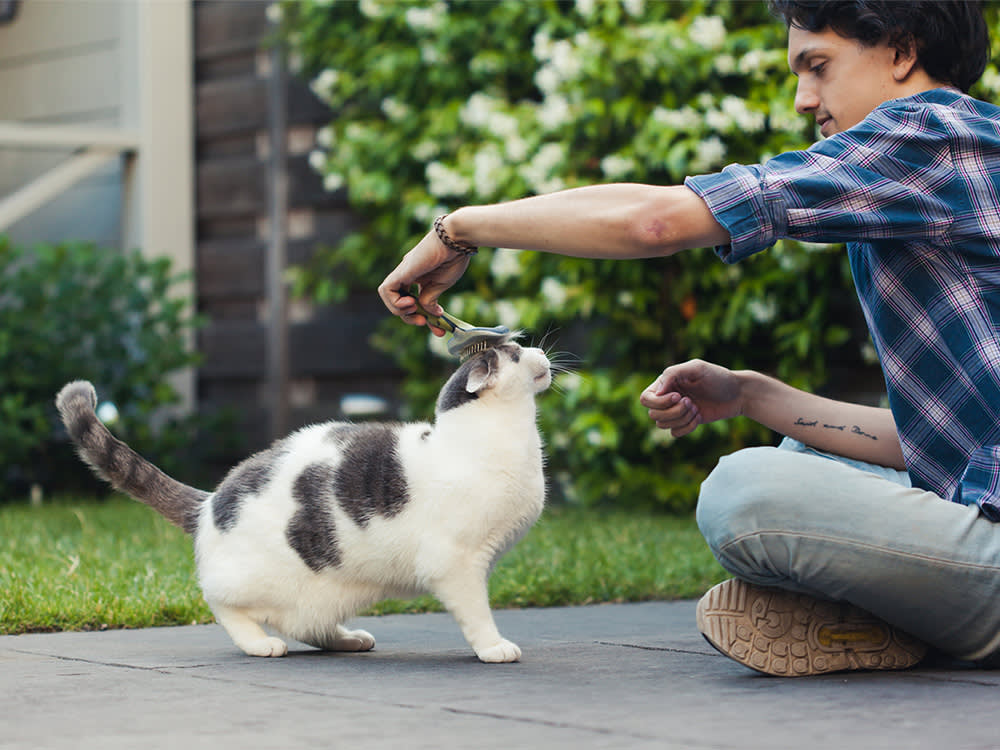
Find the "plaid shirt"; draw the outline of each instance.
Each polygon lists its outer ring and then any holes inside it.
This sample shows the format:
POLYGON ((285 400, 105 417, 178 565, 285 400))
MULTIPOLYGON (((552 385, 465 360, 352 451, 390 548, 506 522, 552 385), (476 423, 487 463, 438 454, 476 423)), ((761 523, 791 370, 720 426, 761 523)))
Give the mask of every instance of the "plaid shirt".
POLYGON ((862 122, 803 151, 785 153, 759 166, 730 165, 718 174, 688 178, 686 185, 704 199, 717 220, 731 233, 731 244, 716 249, 725 262, 736 262, 785 238, 816 242, 846 242, 856 287, 881 364, 911 483, 960 504, 978 504, 988 518, 1000 522, 1000 108, 963 95, 952 89, 938 89, 881 104, 862 122))

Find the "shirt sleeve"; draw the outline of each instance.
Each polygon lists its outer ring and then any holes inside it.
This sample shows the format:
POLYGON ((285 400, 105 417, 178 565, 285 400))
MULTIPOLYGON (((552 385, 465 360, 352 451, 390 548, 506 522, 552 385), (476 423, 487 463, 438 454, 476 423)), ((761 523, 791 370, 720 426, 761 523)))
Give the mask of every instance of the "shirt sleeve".
POLYGON ((947 130, 931 109, 912 104, 881 105, 857 126, 817 143, 808 150, 787 152, 759 165, 730 165, 720 173, 687 178, 685 184, 705 201, 716 220, 730 233, 731 242, 716 249, 723 261, 735 262, 767 248, 782 237, 813 242, 849 242, 885 239, 930 241, 945 246, 956 215, 967 201, 958 187, 947 130))

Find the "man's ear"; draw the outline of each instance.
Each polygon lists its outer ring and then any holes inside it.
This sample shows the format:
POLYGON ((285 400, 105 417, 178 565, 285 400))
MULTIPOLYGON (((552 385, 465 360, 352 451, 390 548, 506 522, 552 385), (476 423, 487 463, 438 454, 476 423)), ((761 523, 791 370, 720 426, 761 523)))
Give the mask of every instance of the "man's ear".
POLYGON ((488 349, 472 363, 467 377, 466 390, 470 393, 477 393, 492 384, 496 377, 499 363, 497 351, 488 349))
POLYGON ((920 68, 918 56, 916 39, 911 35, 890 40, 890 45, 894 52, 893 65, 893 77, 898 82, 903 82, 916 70, 920 68))

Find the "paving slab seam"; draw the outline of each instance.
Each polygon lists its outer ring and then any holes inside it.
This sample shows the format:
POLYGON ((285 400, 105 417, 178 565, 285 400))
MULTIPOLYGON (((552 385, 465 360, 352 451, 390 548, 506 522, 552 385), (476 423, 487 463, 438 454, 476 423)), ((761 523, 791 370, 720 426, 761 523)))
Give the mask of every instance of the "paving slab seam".
POLYGON ((496 719, 506 721, 511 721, 560 729, 569 729, 603 735, 653 741, 664 739, 656 735, 644 734, 616 730, 603 727, 594 727, 566 722, 559 722, 528 717, 521 717, 514 715, 468 709, 462 709, 446 706, 438 706, 440 710, 452 714, 496 719))
MULTIPOLYGON (((664 739, 660 736, 611 729, 567 722, 557 722, 544 719, 455 707, 430 703, 422 704, 380 701, 380 705, 407 710, 427 711, 436 710, 456 715, 475 716, 551 728, 572 730, 605 736, 621 737, 630 739, 655 741, 664 739)), ((188 674, 184 676, 202 680, 230 684, 236 684, 263 689, 359 703, 371 704, 370 697, 340 694, 327 691, 312 690, 275 685, 263 682, 253 682, 209 675, 188 674)))
POLYGON ((720 658, 719 654, 687 649, 643 645, 637 644, 606 641, 594 641, 593 644, 598 645, 654 651, 674 653, 712 658, 720 658))
POLYGON ((11 652, 63 661, 89 664, 99 666, 131 670, 157 672, 163 674, 169 674, 174 667, 152 666, 142 666, 130 664, 103 661, 78 657, 73 657, 43 652, 38 652, 20 649, 6 649, 11 652))

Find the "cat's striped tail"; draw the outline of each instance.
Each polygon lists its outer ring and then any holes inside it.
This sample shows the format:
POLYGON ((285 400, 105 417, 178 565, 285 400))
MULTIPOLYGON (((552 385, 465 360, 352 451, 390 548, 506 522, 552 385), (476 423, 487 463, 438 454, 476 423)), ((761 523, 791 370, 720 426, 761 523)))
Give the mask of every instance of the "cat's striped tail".
POLYGON ((96 474, 119 490, 152 507, 176 525, 192 535, 197 528, 200 507, 209 494, 172 479, 113 435, 96 415, 97 396, 93 385, 86 381, 75 381, 63 386, 56 399, 56 405, 70 436, 83 460, 92 467, 96 474))

